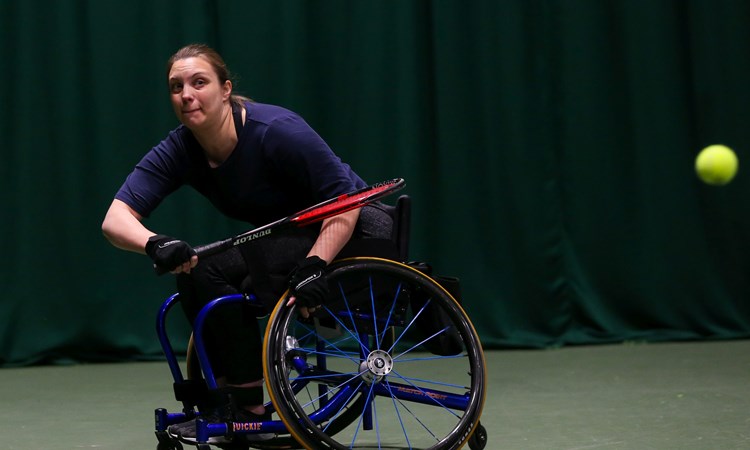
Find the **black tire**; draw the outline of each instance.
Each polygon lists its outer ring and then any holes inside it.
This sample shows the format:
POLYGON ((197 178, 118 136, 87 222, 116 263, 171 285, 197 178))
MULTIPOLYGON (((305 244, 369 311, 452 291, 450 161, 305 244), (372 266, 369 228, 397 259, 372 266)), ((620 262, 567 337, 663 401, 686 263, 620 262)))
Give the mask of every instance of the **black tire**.
POLYGON ((157 440, 158 438, 157 450, 183 450, 182 444, 178 441, 170 437, 166 431, 157 431, 156 434, 157 440))
POLYGON ((287 306, 284 296, 270 316, 265 336, 263 364, 267 388, 276 411, 292 436, 308 450, 362 448, 405 448, 439 450, 454 450, 463 447, 478 424, 485 397, 485 363, 480 341, 468 317, 453 297, 431 278, 404 264, 376 258, 353 258, 330 264, 328 275, 331 294, 324 308, 315 312, 314 319, 302 319, 296 306, 287 306), (425 308, 430 304, 431 314, 440 314, 448 325, 432 335, 425 336, 415 298, 424 299, 425 308), (451 335, 456 337, 459 350, 444 357, 425 352, 429 343, 451 335))
POLYGON ((486 430, 484 426, 480 423, 477 427, 472 435, 469 440, 469 446, 471 450, 483 450, 487 444, 488 438, 486 430))
POLYGON ((161 442, 157 444, 157 450, 183 450, 183 446, 179 442, 175 441, 171 442, 161 442))

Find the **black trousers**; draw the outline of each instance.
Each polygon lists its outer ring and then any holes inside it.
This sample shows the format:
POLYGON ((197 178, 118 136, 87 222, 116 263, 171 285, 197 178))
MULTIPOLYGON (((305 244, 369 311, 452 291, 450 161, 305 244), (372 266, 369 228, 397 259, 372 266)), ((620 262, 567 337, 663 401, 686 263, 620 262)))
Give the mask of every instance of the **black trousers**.
MULTIPOLYGON (((193 323, 201 309, 209 302, 218 297, 243 292, 255 295, 266 310, 270 311, 288 286, 288 276, 298 261, 305 258, 317 238, 320 229, 318 225, 270 235, 224 252, 201 259, 190 274, 177 275, 177 287, 186 317, 193 323)), ((226 377, 227 384, 241 384, 262 379, 262 337, 257 318, 259 309, 242 303, 218 307, 206 320, 203 336, 214 374, 218 377, 226 377)), ((364 239, 390 240, 393 225, 388 206, 376 204, 362 208, 351 244, 364 239)))

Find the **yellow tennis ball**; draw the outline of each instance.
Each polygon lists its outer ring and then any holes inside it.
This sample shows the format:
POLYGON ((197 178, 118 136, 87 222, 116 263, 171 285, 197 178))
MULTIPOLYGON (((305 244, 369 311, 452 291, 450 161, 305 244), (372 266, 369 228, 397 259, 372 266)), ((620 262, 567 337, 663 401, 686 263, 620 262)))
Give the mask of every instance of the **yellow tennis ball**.
POLYGON ((734 177, 738 170, 738 159, 733 150, 726 146, 722 145, 710 145, 702 150, 698 155, 695 161, 695 169, 698 176, 702 181, 710 185, 724 185, 730 182, 734 177))

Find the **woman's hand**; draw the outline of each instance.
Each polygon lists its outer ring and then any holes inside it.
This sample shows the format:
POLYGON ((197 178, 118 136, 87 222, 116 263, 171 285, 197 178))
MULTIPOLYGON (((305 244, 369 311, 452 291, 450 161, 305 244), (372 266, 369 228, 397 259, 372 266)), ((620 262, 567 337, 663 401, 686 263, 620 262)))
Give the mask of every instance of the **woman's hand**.
POLYGON ((187 242, 164 235, 157 234, 149 238, 145 248, 146 254, 153 260, 156 267, 162 270, 176 274, 181 272, 188 273, 197 264, 198 260, 196 252, 187 242))
POLYGON ((313 312, 324 303, 329 293, 327 278, 325 272, 326 262, 317 256, 310 256, 299 262, 291 274, 289 282, 291 295, 287 305, 291 305, 297 303, 300 308, 300 312, 306 319, 312 311, 313 312))

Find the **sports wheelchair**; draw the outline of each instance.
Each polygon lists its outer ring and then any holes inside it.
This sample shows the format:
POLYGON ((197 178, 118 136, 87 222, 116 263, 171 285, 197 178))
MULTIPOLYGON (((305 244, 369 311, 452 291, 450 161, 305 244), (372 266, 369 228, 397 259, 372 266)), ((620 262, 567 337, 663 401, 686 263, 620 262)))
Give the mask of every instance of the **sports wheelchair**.
MULTIPOLYGON (((200 403, 208 391, 218 387, 202 341, 204 319, 216 308, 239 302, 258 302, 253 296, 238 294, 215 299, 204 307, 196 320, 188 351, 185 377, 168 337, 166 319, 169 311, 180 299, 176 293, 163 303, 157 318, 157 332, 174 380, 175 399, 183 405, 181 412, 169 412, 164 408, 155 409, 155 431, 158 442, 157 450, 182 450, 184 444, 207 450, 214 446, 226 450, 269 449, 379 449, 384 448, 446 450, 460 449, 467 445, 473 450, 484 449, 488 436, 480 421, 485 395, 485 360, 478 335, 456 296, 429 274, 428 266, 375 257, 348 257, 332 262, 326 270, 332 295, 323 307, 304 319, 294 305, 287 306, 285 293, 267 318, 262 363, 271 420, 254 423, 209 423, 201 419, 200 403), (196 442, 181 442, 166 432, 169 425, 197 417, 196 442)), ((393 241, 400 261, 407 261, 410 208, 410 197, 401 195, 394 206, 384 205, 394 218, 393 241)))

